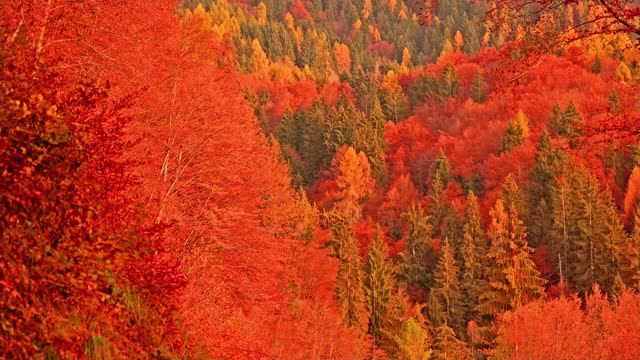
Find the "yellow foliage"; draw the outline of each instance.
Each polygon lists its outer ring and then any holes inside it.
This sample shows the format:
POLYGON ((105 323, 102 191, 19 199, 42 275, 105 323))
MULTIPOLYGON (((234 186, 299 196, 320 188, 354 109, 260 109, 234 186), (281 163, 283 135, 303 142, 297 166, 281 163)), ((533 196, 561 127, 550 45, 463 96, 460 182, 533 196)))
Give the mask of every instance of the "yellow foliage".
POLYGON ((353 29, 356 33, 362 26, 362 21, 359 19, 357 19, 353 25, 353 29))
POLYGON ((401 65, 405 68, 407 69, 411 67, 411 54, 408 48, 404 47, 402 57, 402 61, 401 65))
POLYGON ((372 12, 372 1, 370 0, 365 0, 364 3, 362 13, 363 18, 366 20, 369 18, 372 12))
POLYGON ((456 32, 454 36, 454 40, 455 50, 457 51, 461 51, 464 44, 464 40, 462 34, 461 35, 460 31, 456 31, 456 32))
POLYGON ((397 5, 397 0, 389 0, 389 3, 388 1, 389 8, 391 12, 395 11, 395 9, 397 5))
POLYGON ((294 19, 291 13, 287 12, 284 16, 284 18, 283 19, 285 24, 288 29, 294 29, 294 19))
POLYGON ((614 74, 614 78, 618 81, 627 83, 631 81, 632 80, 632 76, 631 72, 629 68, 624 62, 620 62, 620 63, 616 69, 614 74))
POLYGON ((257 9, 256 19, 257 19, 259 25, 264 25, 266 24, 267 16, 267 10, 266 5, 262 2, 260 2, 257 9))

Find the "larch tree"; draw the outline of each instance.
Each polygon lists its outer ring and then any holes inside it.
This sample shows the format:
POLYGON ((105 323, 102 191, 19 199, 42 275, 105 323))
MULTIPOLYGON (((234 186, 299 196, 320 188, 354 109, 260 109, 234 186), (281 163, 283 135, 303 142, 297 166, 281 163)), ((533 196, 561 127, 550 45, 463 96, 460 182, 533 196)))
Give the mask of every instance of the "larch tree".
POLYGON ((336 155, 336 184, 337 190, 335 196, 335 208, 348 219, 355 220, 359 220, 362 215, 362 201, 369 193, 373 187, 373 180, 371 176, 371 168, 367 156, 362 152, 356 153, 353 147, 346 147, 336 155))

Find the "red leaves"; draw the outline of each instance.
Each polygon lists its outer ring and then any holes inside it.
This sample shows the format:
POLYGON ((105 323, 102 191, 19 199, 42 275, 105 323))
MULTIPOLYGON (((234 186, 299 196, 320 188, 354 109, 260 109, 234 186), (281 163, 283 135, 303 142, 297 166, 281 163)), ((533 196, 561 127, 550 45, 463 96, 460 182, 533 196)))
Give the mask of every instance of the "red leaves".
POLYGON ((596 358, 635 359, 640 342, 640 331, 638 327, 640 304, 640 296, 626 291, 611 304, 597 290, 587 298, 587 309, 583 312, 580 299, 562 297, 558 299, 531 303, 503 315, 500 320, 498 330, 498 347, 495 352, 505 358, 562 358, 587 359, 596 358))

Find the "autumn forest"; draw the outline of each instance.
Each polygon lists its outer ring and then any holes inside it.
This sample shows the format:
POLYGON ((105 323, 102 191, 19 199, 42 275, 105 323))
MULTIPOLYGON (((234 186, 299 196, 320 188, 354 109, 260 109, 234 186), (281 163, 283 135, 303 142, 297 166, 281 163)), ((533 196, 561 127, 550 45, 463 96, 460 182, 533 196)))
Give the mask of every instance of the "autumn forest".
POLYGON ((640 3, 624 0, 161 0, 0 0, 0 359, 408 359, 639 359, 640 343, 640 3))

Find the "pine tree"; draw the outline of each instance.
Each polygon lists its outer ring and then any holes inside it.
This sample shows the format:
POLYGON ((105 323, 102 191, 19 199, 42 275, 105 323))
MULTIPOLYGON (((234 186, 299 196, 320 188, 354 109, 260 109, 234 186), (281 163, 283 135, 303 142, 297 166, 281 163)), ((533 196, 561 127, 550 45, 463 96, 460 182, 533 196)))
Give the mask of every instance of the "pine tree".
POLYGON ((563 118, 562 110, 559 104, 555 103, 552 109, 552 112, 549 123, 550 128, 557 134, 560 135, 563 130, 563 118))
POLYGON ((441 178, 440 171, 436 170, 435 176, 428 196, 429 202, 429 208, 431 224, 433 229, 433 236, 442 240, 445 236, 449 236, 454 244, 457 244, 461 235, 460 223, 456 211, 447 200, 445 190, 446 187, 441 178))
POLYGON ((552 250, 553 258, 558 260, 557 268, 562 278, 573 284, 578 292, 587 293, 596 282, 606 293, 612 289, 615 278, 620 271, 621 252, 626 238, 617 210, 608 191, 601 191, 598 181, 583 167, 567 169, 566 175, 559 180, 552 192, 553 207, 552 250))
POLYGON ((395 351, 391 354, 393 358, 409 360, 425 360, 431 357, 430 341, 429 332, 423 327, 424 321, 419 310, 415 311, 415 315, 410 317, 403 321, 402 326, 397 334, 393 334, 395 342, 395 351))
POLYGON ((583 122, 583 118, 578 111, 574 103, 571 101, 565 109, 564 111, 560 112, 557 103, 554 107, 550 124, 552 129, 559 135, 569 140, 569 142, 572 146, 575 145, 572 140, 581 134, 581 129, 580 127, 583 122))
POLYGON ((492 222, 488 230, 491 245, 487 257, 489 263, 487 271, 488 285, 487 289, 482 295, 478 309, 485 319, 491 319, 496 315, 502 312, 515 309, 519 305, 538 299, 543 295, 542 286, 544 282, 540 277, 531 258, 532 249, 527 246, 525 229, 515 210, 507 214, 504 207, 504 200, 499 198, 490 213, 492 222))
POLYGON ((365 297, 363 285, 363 277, 361 260, 358 250, 357 241, 349 224, 344 220, 338 220, 333 229, 333 234, 336 245, 336 253, 339 263, 338 274, 336 280, 336 303, 341 313, 342 319, 346 325, 361 330, 365 314, 365 297))
POLYGON ((464 232, 462 242, 460 248, 461 274, 461 281, 465 311, 465 319, 469 318, 473 309, 478 305, 478 300, 482 291, 484 286, 483 277, 483 267, 482 260, 486 250, 485 238, 481 223, 480 213, 476 197, 471 191, 467 197, 467 205, 465 209, 464 226, 464 232))
POLYGON ((613 114, 618 115, 622 113, 622 111, 620 105, 618 96, 616 91, 612 90, 608 97, 608 99, 609 111, 613 114))
POLYGON ((460 85, 457 73, 453 65, 448 63, 443 71, 441 79, 441 83, 442 95, 445 97, 454 97, 458 94, 460 85))
POLYGON ((380 339, 385 320, 388 316, 390 302, 394 286, 393 271, 392 266, 388 258, 387 246, 384 242, 382 231, 379 225, 377 225, 371 246, 370 246, 365 265, 365 279, 364 284, 369 313, 369 328, 368 332, 377 339, 380 339))
POLYGON ((602 70, 602 63, 600 58, 597 54, 592 65, 592 69, 591 69, 594 74, 599 74, 602 70))
POLYGON ((459 340, 456 336, 455 332, 450 327, 444 324, 435 329, 435 332, 433 348, 433 355, 431 359, 438 360, 465 360, 470 358, 470 352, 465 343, 459 340))
POLYGON ((483 74, 479 70, 476 74, 473 79, 471 91, 471 98, 477 103, 484 103, 486 99, 486 95, 487 91, 485 82, 483 74))
POLYGON ((501 152, 505 153, 509 152, 518 146, 522 144, 529 134, 529 120, 521 110, 516 114, 516 117, 510 121, 506 130, 503 138, 501 152))
POLYGON ((529 211, 529 215, 526 219, 530 237, 530 243, 535 246, 545 245, 550 246, 550 239, 551 229, 553 224, 552 217, 553 212, 551 195, 555 182, 555 177, 559 174, 563 164, 567 158, 567 154, 560 150, 554 148, 549 134, 546 129, 542 132, 535 157, 536 163, 529 176, 530 180, 527 193, 530 206, 529 211))
POLYGON ((454 256, 454 250, 446 238, 440 252, 440 257, 434 271, 434 287, 432 291, 441 305, 443 312, 445 324, 456 330, 459 334, 463 331, 464 321, 462 317, 462 310, 461 295, 459 280, 459 269, 454 256))
POLYGON ((625 249, 623 249, 623 254, 625 254, 625 263, 627 265, 622 267, 623 275, 626 273, 625 279, 627 279, 627 284, 636 290, 640 290, 640 201, 636 201, 636 211, 634 217, 632 233, 625 249))
POLYGON ((441 147, 438 156, 431 167, 432 178, 431 176, 432 183, 435 182, 436 175, 439 174, 443 186, 446 187, 447 185, 453 178, 449 161, 443 149, 441 147))
POLYGON ((432 281, 432 270, 436 260, 436 255, 432 243, 432 229, 429 218, 425 215, 424 210, 414 203, 408 212, 404 215, 407 219, 408 223, 408 229, 402 254, 402 265, 401 270, 402 276, 409 287, 417 285, 421 287, 425 292, 430 288, 432 281))
POLYGON ((521 217, 526 217, 526 201, 524 195, 520 189, 512 173, 507 175, 504 181, 502 193, 502 198, 504 201, 505 210, 508 214, 513 210, 521 217))

